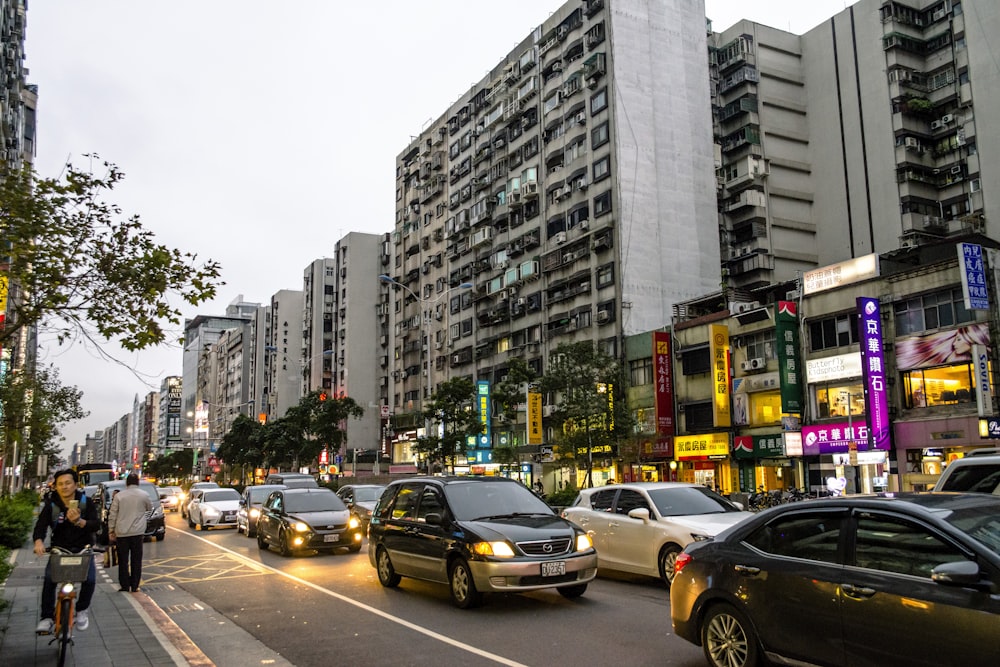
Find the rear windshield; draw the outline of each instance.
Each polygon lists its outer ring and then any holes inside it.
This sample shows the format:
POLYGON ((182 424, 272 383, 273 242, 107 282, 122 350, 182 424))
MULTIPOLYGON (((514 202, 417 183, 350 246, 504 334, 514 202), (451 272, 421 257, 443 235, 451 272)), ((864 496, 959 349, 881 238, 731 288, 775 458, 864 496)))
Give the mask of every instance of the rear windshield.
POLYGON ((374 502, 378 500, 384 490, 384 487, 356 487, 354 490, 354 502, 374 502))
POLYGON ((238 501, 240 497, 239 493, 233 489, 221 489, 219 490, 210 490, 205 492, 202 497, 201 502, 217 502, 229 500, 238 501))
POLYGON ((937 490, 945 491, 989 493, 1000 495, 1000 463, 981 464, 960 466, 955 467, 937 490))
POLYGON ((251 503, 263 503, 272 491, 278 490, 274 487, 267 487, 265 488, 251 488, 249 494, 251 503))

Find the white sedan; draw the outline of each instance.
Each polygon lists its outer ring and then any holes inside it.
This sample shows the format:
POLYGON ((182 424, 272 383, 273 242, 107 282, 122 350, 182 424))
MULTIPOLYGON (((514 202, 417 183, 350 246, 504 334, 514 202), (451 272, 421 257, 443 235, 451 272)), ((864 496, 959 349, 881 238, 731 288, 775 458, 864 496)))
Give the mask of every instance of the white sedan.
POLYGON ((191 528, 197 527, 200 531, 218 527, 237 527, 237 514, 241 496, 235 489, 227 488, 219 488, 217 489, 207 489, 198 497, 193 500, 188 508, 188 523, 191 528))
POLYGON ((751 512, 742 511, 740 507, 702 485, 672 482, 652 482, 609 485, 581 490, 573 505, 562 511, 562 515, 589 533, 598 552, 598 568, 659 577, 669 586, 673 580, 676 557, 689 543, 713 537, 724 529, 753 516, 751 512))

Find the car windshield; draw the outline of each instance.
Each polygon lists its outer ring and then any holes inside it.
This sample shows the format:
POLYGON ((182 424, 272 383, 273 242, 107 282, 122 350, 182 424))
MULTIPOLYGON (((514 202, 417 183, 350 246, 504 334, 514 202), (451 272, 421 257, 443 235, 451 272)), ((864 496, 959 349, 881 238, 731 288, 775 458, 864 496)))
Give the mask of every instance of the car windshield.
POLYGON ((347 510, 341 499, 331 492, 322 492, 320 493, 310 493, 285 495, 284 500, 284 508, 287 513, 308 512, 333 511, 340 511, 347 510))
POLYGON ((964 467, 956 467, 938 491, 955 491, 1000 494, 1000 463, 968 465, 964 467))
POLYGON ((143 484, 139 486, 149 495, 155 506, 159 506, 159 495, 156 487, 151 484, 143 484))
POLYGON ((535 514, 554 514, 551 508, 525 486, 516 483, 492 482, 471 482, 465 483, 460 482, 445 485, 444 490, 452 512, 457 520, 474 520, 512 515, 535 514))
POLYGON ((263 503, 271 492, 275 490, 272 486, 265 488, 250 488, 250 503, 263 503))
POLYGON ((385 487, 358 487, 354 489, 354 502, 374 502, 378 500, 385 487))
POLYGON ((233 489, 224 489, 220 490, 214 490, 205 492, 200 501, 206 503, 226 501, 238 501, 240 497, 239 493, 233 489))
POLYGON ((720 496, 705 487, 695 486, 664 489, 649 489, 649 495, 661 516, 675 516, 698 515, 739 511, 736 507, 720 496))
POLYGON ((1000 516, 994 503, 980 505, 968 503, 954 508, 949 511, 941 511, 938 515, 944 520, 983 544, 995 553, 1000 554, 1000 516))

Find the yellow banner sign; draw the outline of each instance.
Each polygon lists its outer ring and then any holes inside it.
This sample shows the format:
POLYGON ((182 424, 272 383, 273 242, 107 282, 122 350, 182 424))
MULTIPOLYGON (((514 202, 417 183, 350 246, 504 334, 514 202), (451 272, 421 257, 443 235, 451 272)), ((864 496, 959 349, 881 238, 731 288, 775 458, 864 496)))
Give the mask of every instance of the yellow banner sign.
POLYGON ((728 327, 721 325, 710 325, 710 349, 713 380, 713 422, 715 427, 731 427, 730 406, 729 340, 728 327))
POLYGON ((542 431, 542 396, 540 392, 528 392, 527 420, 527 444, 532 445, 537 445, 542 444, 543 440, 542 431))
POLYGON ((713 457, 726 457, 729 453, 729 433, 711 433, 706 434, 683 436, 674 436, 675 460, 694 459, 713 457))

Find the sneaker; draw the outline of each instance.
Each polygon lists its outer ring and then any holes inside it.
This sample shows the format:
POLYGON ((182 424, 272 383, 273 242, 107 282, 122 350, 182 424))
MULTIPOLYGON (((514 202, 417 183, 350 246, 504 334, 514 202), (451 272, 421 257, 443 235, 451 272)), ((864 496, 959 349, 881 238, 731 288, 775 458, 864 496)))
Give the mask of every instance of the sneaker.
POLYGON ((89 610, 80 610, 76 612, 75 621, 75 626, 77 630, 84 631, 89 627, 89 610))
POLYGON ((36 634, 43 635, 47 635, 52 633, 54 625, 53 619, 45 618, 41 619, 36 628, 36 634))

